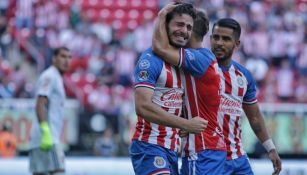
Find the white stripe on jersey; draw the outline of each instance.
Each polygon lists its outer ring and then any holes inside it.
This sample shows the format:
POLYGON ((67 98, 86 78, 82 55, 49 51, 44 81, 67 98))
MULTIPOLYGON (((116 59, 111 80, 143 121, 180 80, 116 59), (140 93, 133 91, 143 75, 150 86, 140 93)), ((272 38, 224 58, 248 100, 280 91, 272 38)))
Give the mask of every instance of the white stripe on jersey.
MULTIPOLYGON (((181 115, 182 107, 182 101, 183 103, 182 97, 184 91, 180 80, 183 75, 183 71, 179 71, 179 69, 169 65, 164 62, 160 75, 156 82, 152 99, 153 102, 168 112, 174 114, 178 117, 181 115)), ((177 141, 178 136, 177 131, 179 130, 173 130, 173 128, 148 122, 150 125, 150 130, 144 130, 145 126, 145 121, 143 118, 142 122, 137 123, 142 126, 141 132, 139 128, 135 133, 133 139, 144 141, 153 144, 157 144, 164 147, 169 149, 171 148, 175 150, 179 149, 178 148, 177 141), (176 133, 175 137, 172 136, 176 133), (165 131, 165 136, 163 135, 165 131)), ((140 86, 144 86, 142 83, 140 86)), ((150 85, 147 86, 150 88, 150 85)))
MULTIPOLYGON (((165 127, 166 133, 167 133, 165 137, 165 145, 171 145, 171 138, 173 134, 172 128, 170 127, 165 127)), ((175 110, 177 109, 173 108, 171 110, 170 108, 168 112, 171 113, 175 113, 175 110)), ((176 137, 175 135, 176 140, 178 137, 178 133, 176 137)))
MULTIPOLYGON (((196 153, 195 136, 194 134, 189 134, 189 137, 187 137, 183 138, 182 145, 182 151, 183 149, 182 156, 184 157, 186 156, 185 153, 186 150, 184 149, 186 146, 187 143, 188 145, 189 156, 196 153)), ((195 105, 197 109, 197 116, 198 116, 200 116, 199 113, 198 105, 197 94, 196 88, 195 81, 194 77, 189 74, 185 75, 188 76, 189 76, 191 80, 192 86, 193 95, 195 99, 195 105)), ((188 92, 186 87, 185 89, 185 93, 186 95, 184 101, 185 99, 185 104, 187 111, 186 117, 189 119, 196 117, 196 116, 193 116, 191 110, 190 102, 188 98, 188 92)), ((185 76, 183 79, 182 77, 182 84, 185 85, 187 84, 185 76)), ((202 145, 206 145, 204 143, 204 139, 202 139, 202 145)))
POLYGON ((224 123, 223 124, 225 115, 229 115, 230 118, 228 126, 229 127, 229 131, 228 135, 225 135, 225 140, 229 138, 230 144, 230 151, 228 145, 227 147, 227 151, 232 153, 231 154, 231 158, 234 159, 238 157, 238 152, 240 152, 242 156, 246 153, 244 152, 240 136, 241 130, 241 119, 243 111, 242 106, 244 94, 246 93, 247 89, 248 82, 245 76, 243 76, 243 73, 238 70, 232 65, 227 72, 228 72, 230 76, 231 86, 231 94, 227 94, 226 91, 226 78, 223 73, 224 72, 220 69, 219 68, 219 72, 221 79, 221 97, 222 95, 221 103, 219 111, 219 119, 218 119, 221 127, 223 127, 224 123), (230 112, 224 109, 229 109, 232 107, 230 106, 225 106, 223 105, 223 101, 233 103, 237 105, 233 108, 233 112, 230 112), (235 126, 237 116, 239 116, 238 122, 238 126, 236 129, 235 126), (240 96, 239 93, 239 88, 241 88, 242 93, 240 96), (240 75, 238 72, 236 75, 236 71, 240 72, 240 75), (237 146, 238 148, 240 150, 237 150, 237 146), (241 85, 238 84, 241 83, 241 85))
POLYGON ((150 135, 149 134, 149 138, 148 142, 154 144, 158 144, 157 139, 157 138, 159 134, 159 125, 154 123, 151 123, 150 121, 151 129, 152 129, 150 135))

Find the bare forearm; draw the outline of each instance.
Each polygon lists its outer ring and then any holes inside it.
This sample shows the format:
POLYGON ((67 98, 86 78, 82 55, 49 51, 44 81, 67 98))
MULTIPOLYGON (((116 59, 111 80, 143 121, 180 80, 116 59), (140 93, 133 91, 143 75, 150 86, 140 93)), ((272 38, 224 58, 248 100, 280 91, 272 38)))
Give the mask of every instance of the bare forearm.
POLYGON ((47 99, 44 98, 46 97, 38 97, 36 104, 36 115, 37 117, 39 122, 41 123, 42 121, 46 121, 47 119, 47 99))
POLYGON ((257 104, 254 104, 250 105, 243 105, 244 110, 249 121, 250 125, 254 132, 257 137, 262 143, 268 139, 269 139, 269 134, 268 134, 264 119, 257 104))
POLYGON ((162 57, 166 50, 165 48, 168 47, 168 43, 169 43, 167 34, 166 33, 165 19, 165 15, 161 14, 159 14, 159 17, 155 26, 153 36, 153 41, 152 45, 153 51, 158 55, 162 57))
POLYGON ((138 107, 136 112, 137 112, 138 115, 143 117, 146 120, 150 122, 154 123, 171 127, 175 128, 186 129, 186 124, 187 120, 183 118, 179 117, 176 116, 167 112, 153 103, 144 103, 138 107))
POLYGON ((268 139, 269 139, 269 135, 267 131, 263 117, 257 117, 257 119, 255 120, 250 120, 250 124, 252 129, 253 129, 254 132, 257 137, 261 142, 262 143, 268 139))
POLYGON ((41 105, 43 104, 38 104, 36 108, 36 112, 37 116, 39 122, 46 121, 47 116, 46 118, 45 114, 46 116, 46 111, 45 106, 41 105))

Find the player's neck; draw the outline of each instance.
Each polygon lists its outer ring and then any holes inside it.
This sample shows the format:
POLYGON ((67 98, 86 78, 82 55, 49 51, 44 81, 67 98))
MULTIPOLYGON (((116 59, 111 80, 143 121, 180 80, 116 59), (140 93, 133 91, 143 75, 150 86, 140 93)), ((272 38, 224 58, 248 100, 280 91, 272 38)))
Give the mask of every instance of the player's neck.
POLYGON ((202 42, 203 41, 196 38, 194 38, 196 37, 192 35, 192 36, 189 41, 187 45, 188 48, 192 48, 195 49, 199 48, 203 48, 202 42))
POLYGON ((59 69, 61 68, 56 67, 58 66, 53 65, 62 77, 63 76, 64 72, 59 69))
POLYGON ((227 67, 231 65, 231 58, 227 58, 229 59, 217 59, 218 65, 220 66, 227 67))
POLYGON ((198 48, 202 48, 202 42, 190 42, 187 47, 190 48, 197 49, 198 48))

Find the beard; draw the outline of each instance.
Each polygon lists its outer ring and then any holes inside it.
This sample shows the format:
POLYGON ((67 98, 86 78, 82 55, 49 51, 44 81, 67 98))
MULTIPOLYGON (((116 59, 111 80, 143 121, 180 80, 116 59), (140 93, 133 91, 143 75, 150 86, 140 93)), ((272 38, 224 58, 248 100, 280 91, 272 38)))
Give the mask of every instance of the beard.
POLYGON ((224 52, 224 55, 222 56, 217 56, 219 55, 215 53, 215 49, 217 48, 212 48, 212 50, 217 60, 221 62, 225 61, 229 59, 231 59, 234 49, 234 47, 229 49, 222 48, 218 48, 224 52))
POLYGON ((169 41, 171 45, 177 48, 180 48, 185 46, 185 45, 178 43, 174 42, 169 36, 169 41))
POLYGON ((170 31, 168 27, 167 29, 167 32, 170 45, 175 46, 173 47, 179 48, 184 47, 187 43, 186 41, 184 44, 176 42, 174 42, 176 41, 172 39, 172 36, 178 36, 183 35, 183 36, 185 39, 189 37, 185 35, 180 33, 179 35, 178 31, 176 34, 176 31, 170 31))

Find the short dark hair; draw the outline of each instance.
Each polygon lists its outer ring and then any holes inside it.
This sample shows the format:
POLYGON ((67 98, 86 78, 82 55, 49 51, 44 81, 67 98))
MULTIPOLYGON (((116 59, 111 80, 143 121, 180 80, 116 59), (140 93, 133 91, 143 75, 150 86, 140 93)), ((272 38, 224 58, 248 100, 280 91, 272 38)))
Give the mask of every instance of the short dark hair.
POLYGON ((55 56, 60 55, 58 54, 62 51, 60 50, 70 51, 67 47, 63 46, 59 47, 58 47, 53 50, 53 56, 55 56))
POLYGON ((196 16, 196 13, 194 8, 192 4, 188 3, 177 3, 178 5, 172 10, 174 11, 169 12, 166 17, 166 25, 167 23, 168 25, 171 20, 175 15, 179 15, 186 14, 190 16, 195 20, 196 16))
POLYGON ((193 32, 196 37, 199 41, 202 41, 204 37, 207 33, 209 29, 209 19, 205 12, 202 10, 197 10, 196 13, 196 19, 194 21, 193 32))
POLYGON ((240 38, 241 30, 240 24, 235 20, 231 18, 223 18, 219 20, 215 23, 214 24, 212 28, 212 33, 213 31, 215 27, 215 26, 219 26, 228 28, 233 29, 235 38, 238 39, 240 38))

